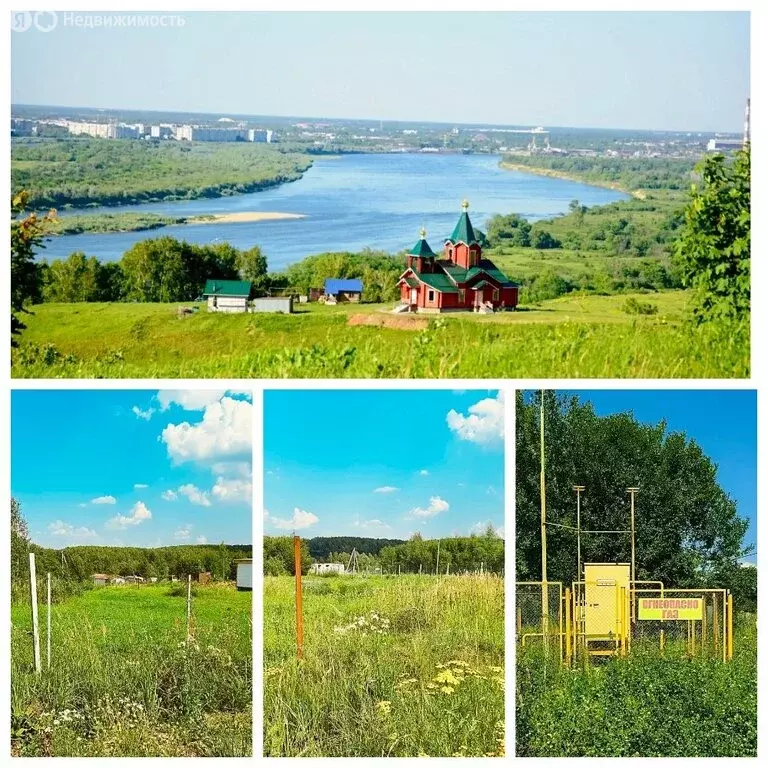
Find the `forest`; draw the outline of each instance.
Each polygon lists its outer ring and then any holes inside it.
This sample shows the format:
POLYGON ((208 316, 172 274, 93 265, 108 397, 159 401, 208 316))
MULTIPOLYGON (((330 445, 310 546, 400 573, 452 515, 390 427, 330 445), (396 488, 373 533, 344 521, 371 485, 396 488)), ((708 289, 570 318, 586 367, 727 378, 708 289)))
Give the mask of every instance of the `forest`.
POLYGON ((310 157, 297 153, 286 153, 275 147, 251 143, 185 143, 174 141, 152 141, 71 138, 62 140, 18 139, 11 143, 11 188, 14 195, 25 189, 29 194, 29 205, 34 210, 65 207, 114 206, 136 203, 218 197, 251 192, 298 179, 312 165, 310 157))
POLYGON ((60 582, 76 583, 89 581, 94 573, 103 573, 116 576, 137 575, 146 579, 156 577, 161 579, 206 571, 211 572, 216 579, 235 579, 235 560, 252 557, 252 546, 248 544, 188 544, 150 548, 115 546, 74 546, 57 549, 42 547, 32 542, 21 505, 16 499, 11 499, 11 583, 24 587, 29 574, 28 553, 35 553, 38 573, 51 573, 53 578, 60 582))
MULTIPOLYGON (((666 585, 678 587, 708 586, 731 589, 743 611, 756 603, 756 568, 742 568, 740 559, 751 551, 742 544, 748 522, 739 516, 735 503, 716 481, 715 465, 696 442, 682 432, 669 432, 664 422, 653 425, 638 422, 630 412, 598 417, 589 401, 548 391, 544 393, 547 482, 547 510, 548 578, 569 584, 576 579, 576 543, 572 531, 560 525, 575 525, 576 501, 573 485, 581 483, 588 487, 582 498, 582 524, 586 529, 627 530, 629 518, 628 486, 639 487, 636 517, 637 580, 662 580, 666 585)), ((518 392, 516 412, 516 579, 522 582, 540 579, 540 393, 518 392)), ((582 536, 582 562, 630 562, 629 536, 586 536, 582 536)))
MULTIPOLYGON (((372 571, 380 569, 383 573, 434 573, 439 566, 441 574, 448 567, 451 572, 480 571, 502 574, 504 567, 504 541, 490 525, 482 535, 462 536, 439 539, 424 539, 418 532, 407 541, 368 539, 357 537, 335 537, 301 540, 302 572, 306 574, 314 561, 348 563, 353 548, 357 550, 360 571, 372 571)), ((264 574, 276 576, 295 573, 293 538, 288 536, 264 536, 264 574)))

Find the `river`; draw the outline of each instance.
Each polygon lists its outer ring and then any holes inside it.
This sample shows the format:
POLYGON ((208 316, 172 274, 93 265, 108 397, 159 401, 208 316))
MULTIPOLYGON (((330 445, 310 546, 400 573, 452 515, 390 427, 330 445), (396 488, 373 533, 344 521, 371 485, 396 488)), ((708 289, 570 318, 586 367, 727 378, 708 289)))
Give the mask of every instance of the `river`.
MULTIPOLYGON (((426 227, 432 248, 438 250, 455 225, 463 198, 469 199, 471 220, 482 229, 491 214, 515 212, 532 221, 565 213, 571 200, 576 199, 589 207, 627 198, 623 193, 571 181, 500 169, 498 156, 484 155, 370 154, 318 158, 302 179, 260 192, 223 198, 87 209, 87 213, 147 212, 181 216, 258 211, 302 214, 305 218, 175 226, 149 231, 117 233, 88 233, 49 238, 41 255, 45 259, 64 258, 76 250, 104 261, 118 260, 137 240, 167 235, 197 243, 227 241, 239 249, 260 245, 272 270, 278 270, 311 254, 332 251, 359 251, 366 247, 396 252, 413 245, 422 226, 426 227)), ((67 211, 64 216, 82 211, 67 211)))

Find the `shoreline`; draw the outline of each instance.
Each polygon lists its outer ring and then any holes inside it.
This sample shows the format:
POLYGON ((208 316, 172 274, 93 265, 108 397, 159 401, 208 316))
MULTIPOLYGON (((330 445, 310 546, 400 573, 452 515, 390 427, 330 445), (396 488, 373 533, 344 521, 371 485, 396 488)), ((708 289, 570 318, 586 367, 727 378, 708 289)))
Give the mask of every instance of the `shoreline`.
POLYGON ((644 200, 646 197, 644 190, 631 190, 627 189, 615 182, 602 181, 586 179, 575 174, 571 174, 558 170, 546 168, 539 168, 504 160, 501 160, 498 166, 504 169, 564 180, 571 181, 608 189, 626 194, 636 199, 644 200))
POLYGON ((201 224, 236 223, 266 221, 272 220, 301 219, 306 218, 306 214, 282 212, 268 212, 246 211, 244 212, 236 212, 221 214, 205 214, 189 217, 178 225, 201 224))

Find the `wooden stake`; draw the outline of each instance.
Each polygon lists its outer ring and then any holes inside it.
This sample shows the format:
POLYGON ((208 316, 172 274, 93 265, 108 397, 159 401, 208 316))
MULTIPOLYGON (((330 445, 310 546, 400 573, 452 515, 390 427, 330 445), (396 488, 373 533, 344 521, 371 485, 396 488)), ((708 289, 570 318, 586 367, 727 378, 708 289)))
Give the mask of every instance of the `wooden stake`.
POLYGON ((301 541, 299 536, 294 536, 294 556, 295 580, 296 629, 297 655, 299 659, 303 658, 304 630, 303 632, 302 577, 301 554, 301 541))
POLYGON ((436 572, 435 570, 436 575, 439 575, 440 550, 440 540, 438 540, 437 548, 436 565, 436 572))
POLYGON ((51 665, 51 574, 49 571, 47 574, 47 668, 50 669, 51 665))
POLYGON ((41 671, 41 663, 39 635, 38 608, 35 557, 35 553, 29 553, 30 582, 30 589, 32 613, 34 661, 35 671, 38 675, 41 671))
POLYGON ((187 641, 191 640, 191 574, 188 574, 187 604, 187 641))

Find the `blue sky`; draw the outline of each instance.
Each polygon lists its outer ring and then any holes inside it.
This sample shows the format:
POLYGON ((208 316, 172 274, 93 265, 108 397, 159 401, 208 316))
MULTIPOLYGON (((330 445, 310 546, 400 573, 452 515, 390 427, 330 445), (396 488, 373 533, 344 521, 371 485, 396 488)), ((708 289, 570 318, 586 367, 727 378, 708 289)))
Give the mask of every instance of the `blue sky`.
POLYGON ((504 527, 503 405, 496 391, 390 390, 337 390, 315 391, 265 391, 264 411, 265 533, 273 535, 297 533, 303 536, 353 535, 382 538, 407 538, 417 530, 426 538, 445 537, 483 529, 490 521, 498 530, 504 527))
POLYGON ((220 543, 247 544, 252 541, 251 410, 250 395, 219 391, 19 390, 12 392, 11 490, 20 503, 35 543, 56 548, 80 544, 101 545, 156 546, 190 543, 220 543))
MULTIPOLYGON (((637 420, 653 425, 665 419, 669 431, 680 431, 696 441, 717 466, 717 481, 736 502, 739 515, 750 520, 745 542, 756 546, 757 493, 757 394, 751 390, 618 390, 586 391, 574 390, 562 392, 591 402, 599 415, 631 411, 637 420)), ((748 562, 756 562, 753 556, 748 562)))
POLYGON ((16 103, 255 114, 454 122, 739 132, 742 127, 745 98, 749 95, 749 14, 744 12, 431 13, 182 13, 184 26, 87 28, 67 25, 61 11, 55 29, 45 33, 33 27, 12 35, 12 101, 16 103))

